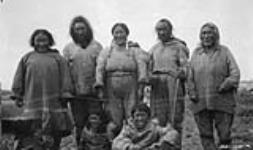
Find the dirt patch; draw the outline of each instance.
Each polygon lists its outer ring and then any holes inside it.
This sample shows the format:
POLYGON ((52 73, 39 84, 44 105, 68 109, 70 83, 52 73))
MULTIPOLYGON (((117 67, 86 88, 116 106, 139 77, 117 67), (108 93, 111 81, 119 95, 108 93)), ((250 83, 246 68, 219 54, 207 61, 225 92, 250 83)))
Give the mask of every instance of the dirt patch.
MULTIPOLYGON (((253 148, 245 148, 247 147, 242 148, 242 145, 246 146, 249 145, 253 145, 253 96, 251 93, 247 92, 243 92, 239 93, 238 102, 238 104, 236 108, 236 113, 232 130, 233 144, 239 147, 236 148, 235 146, 234 150, 245 149, 249 149, 247 150, 253 149, 253 148)), ((186 108, 184 124, 183 139, 183 150, 201 150, 203 149, 200 143, 200 140, 198 130, 191 111, 187 108, 186 108)), ((13 150, 12 148, 14 144, 13 141, 15 136, 11 135, 3 135, 5 136, 1 139, 0 150, 13 150)), ((62 140, 61 146, 61 150, 76 150, 76 143, 72 134, 71 136, 67 137, 62 140)), ((186 106, 188 106, 190 101, 186 101, 186 106)))

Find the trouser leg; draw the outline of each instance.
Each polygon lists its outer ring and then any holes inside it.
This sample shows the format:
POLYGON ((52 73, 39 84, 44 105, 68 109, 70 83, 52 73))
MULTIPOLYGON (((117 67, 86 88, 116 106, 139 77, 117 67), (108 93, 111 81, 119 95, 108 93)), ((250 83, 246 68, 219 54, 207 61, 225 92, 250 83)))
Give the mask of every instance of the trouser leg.
POLYGON ((231 147, 231 141, 232 143, 231 134, 231 129, 233 121, 233 119, 234 115, 229 113, 219 111, 215 111, 214 114, 215 126, 218 134, 219 140, 219 145, 225 150, 229 150, 229 147, 231 147))
POLYGON ((112 133, 114 138, 115 137, 116 137, 120 131, 121 128, 123 124, 124 112, 122 105, 122 100, 116 96, 112 90, 108 89, 107 88, 108 92, 108 100, 105 106, 106 112, 108 112, 110 116, 111 120, 111 124, 110 128, 108 132, 112 133))
POLYGON ((53 137, 54 141, 53 145, 51 149, 52 150, 60 150, 61 138, 62 140, 61 136, 55 135, 51 136, 53 137))
POLYGON ((178 99, 176 106, 176 110, 174 118, 174 123, 173 127, 176 129, 179 134, 178 140, 177 140, 176 144, 178 149, 181 149, 182 145, 182 141, 183 127, 184 112, 185 108, 184 101, 180 99, 178 99))
POLYGON ((82 131, 84 126, 86 123, 88 116, 88 109, 89 107, 87 102, 84 98, 83 100, 74 100, 70 102, 71 108, 71 109, 73 116, 75 124, 75 134, 77 145, 79 145, 81 134, 82 131))
POLYGON ((158 120, 159 124, 160 125, 164 127, 168 122, 168 121, 170 118, 170 112, 169 114, 170 108, 169 95, 169 90, 167 82, 167 77, 161 76, 154 76, 151 81, 152 85, 151 94, 150 105, 152 117, 158 120))
POLYGON ((183 128, 182 125, 184 118, 185 105, 184 98, 184 89, 183 82, 182 84, 179 80, 169 76, 164 79, 163 79, 166 84, 164 89, 167 89, 165 94, 168 100, 169 110, 167 107, 167 114, 166 112, 167 117, 164 121, 163 123, 166 125, 167 123, 171 123, 175 129, 179 134, 178 138, 176 143, 177 149, 181 149, 182 145, 182 132, 183 128))
POLYGON ((42 120, 27 120, 20 124, 22 129, 23 129, 25 134, 23 134, 20 136, 19 137, 18 146, 17 144, 16 150, 31 149, 42 150, 44 149, 44 145, 43 145, 41 137, 42 137, 42 131, 41 126, 42 128, 41 121, 42 120))
POLYGON ((213 116, 211 111, 207 110, 204 110, 196 114, 195 115, 195 120, 197 124, 199 131, 200 136, 202 145, 204 150, 216 150, 215 141, 214 142, 213 127, 213 116))
POLYGON ((132 89, 127 93, 125 98, 124 101, 124 119, 127 120, 130 116, 131 118, 131 112, 133 108, 137 103, 137 88, 138 87, 134 86, 130 88, 132 89))

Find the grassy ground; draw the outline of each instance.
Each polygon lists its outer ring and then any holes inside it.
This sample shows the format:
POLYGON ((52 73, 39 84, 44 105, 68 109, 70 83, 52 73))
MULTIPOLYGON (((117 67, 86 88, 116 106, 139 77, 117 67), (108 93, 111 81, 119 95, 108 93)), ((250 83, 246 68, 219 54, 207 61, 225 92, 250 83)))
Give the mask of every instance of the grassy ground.
MULTIPOLYGON (((236 112, 232 129, 233 145, 233 150, 253 150, 253 96, 250 92, 246 91, 240 91, 238 97, 237 103, 236 112), (250 146, 252 147, 247 147, 250 146)), ((188 108, 185 113, 184 128, 183 149, 184 150, 202 150, 202 146, 200 144, 200 139, 199 137, 197 128, 191 112, 188 108)), ((189 105, 189 102, 187 102, 186 105, 189 105)))
MULTIPOLYGON (((235 146, 234 150, 243 150, 249 149, 247 150, 252 150, 253 148, 240 148, 239 146, 251 144, 249 145, 253 145, 253 95, 246 91, 242 91, 239 95, 238 101, 238 105, 236 109, 236 114, 232 130, 233 142, 235 146)), ((189 109, 187 107, 185 114, 184 126, 183 141, 183 150, 202 150, 202 147, 200 143, 200 139, 198 133, 198 128, 197 130, 196 124, 193 118, 193 115, 189 109)), ((0 146, 0 150, 12 150, 11 147, 13 146, 13 142, 14 136, 12 135, 4 135, 4 138, 2 138, 0 146)), ((76 149, 76 145, 73 136, 69 136, 69 137, 64 138, 61 145, 62 149, 60 150, 74 150, 76 149)), ((190 101, 186 101, 186 106, 188 106, 190 101)))

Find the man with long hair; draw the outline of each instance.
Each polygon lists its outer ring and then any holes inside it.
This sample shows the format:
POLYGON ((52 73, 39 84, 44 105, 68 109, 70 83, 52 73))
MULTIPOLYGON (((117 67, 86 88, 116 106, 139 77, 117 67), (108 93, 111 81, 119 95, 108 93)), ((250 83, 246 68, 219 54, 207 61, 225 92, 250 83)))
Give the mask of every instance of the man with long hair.
POLYGON ((176 130, 177 130, 179 134, 178 147, 182 146, 181 145, 182 126, 184 110, 184 103, 185 89, 184 84, 186 77, 187 71, 187 62, 189 51, 185 43, 181 40, 175 37, 172 32, 173 28, 172 23, 167 19, 161 19, 156 25, 156 30, 159 42, 157 43, 151 48, 150 53, 151 58, 150 61, 150 82, 152 87, 151 94, 150 104, 152 116, 157 118, 161 126, 166 126, 167 123, 171 123, 176 130))
POLYGON ((231 129, 233 121, 236 103, 236 94, 240 79, 240 71, 235 59, 232 54, 230 49, 225 46, 220 44, 220 36, 218 28, 215 24, 211 23, 206 23, 201 27, 200 32, 200 43, 194 51, 191 58, 191 70, 189 86, 189 96, 192 101, 191 108, 194 114, 195 119, 199 129, 202 145, 205 150, 214 150, 218 149, 214 139, 214 130, 216 129, 218 134, 219 142, 218 144, 222 150, 228 150, 231 145, 232 141, 231 136, 231 129))
POLYGON ((95 81, 95 76, 96 60, 98 55, 102 49, 101 44, 94 40, 93 36, 93 32, 91 27, 87 19, 82 16, 76 16, 72 21, 70 25, 70 34, 72 38, 73 42, 67 44, 63 50, 64 57, 68 60, 72 79, 74 86, 74 91, 75 99, 71 100, 70 103, 74 120, 75 122, 76 132, 75 130, 77 143, 79 146, 80 135, 83 128, 86 123, 88 115, 89 110, 95 108, 93 109, 100 107, 100 102, 96 101, 96 93, 94 90, 93 85, 95 81))

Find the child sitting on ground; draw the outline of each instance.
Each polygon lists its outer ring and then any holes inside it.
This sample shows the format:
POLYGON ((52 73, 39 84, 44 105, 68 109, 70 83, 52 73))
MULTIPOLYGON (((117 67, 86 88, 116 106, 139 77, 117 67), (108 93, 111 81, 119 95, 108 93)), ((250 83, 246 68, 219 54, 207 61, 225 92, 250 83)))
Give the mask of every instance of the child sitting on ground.
POLYGON ((178 135, 177 131, 173 129, 171 125, 169 124, 165 127, 164 128, 160 127, 157 123, 153 122, 150 115, 151 114, 150 109, 146 104, 139 104, 134 107, 131 113, 131 118, 129 119, 127 124, 125 124, 121 132, 113 141, 112 146, 112 150, 174 150, 176 149, 176 145, 175 145, 178 135))
POLYGON ((100 110, 99 112, 91 112, 88 118, 88 122, 84 129, 83 129, 81 137, 79 150, 110 150, 111 148, 111 143, 109 139, 109 137, 107 133, 107 126, 109 122, 109 120, 104 111, 100 110))

